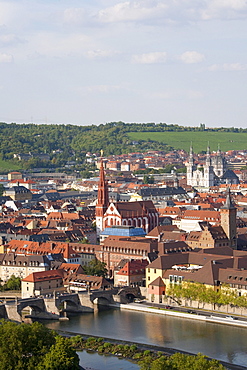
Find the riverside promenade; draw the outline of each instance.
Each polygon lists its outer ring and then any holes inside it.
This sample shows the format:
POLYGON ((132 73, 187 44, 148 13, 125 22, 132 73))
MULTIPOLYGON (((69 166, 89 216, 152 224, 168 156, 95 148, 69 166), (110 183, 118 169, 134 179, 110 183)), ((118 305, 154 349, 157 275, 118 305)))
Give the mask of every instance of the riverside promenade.
POLYGON ((144 302, 146 303, 134 303, 115 305, 115 307, 119 307, 120 309, 127 310, 147 312, 155 314, 179 317, 186 319, 190 319, 207 322, 230 325, 241 327, 247 327, 247 319, 237 316, 228 315, 224 313, 216 313, 199 309, 195 309, 191 310, 186 308, 181 308, 184 310, 182 311, 177 307, 173 307, 162 305, 157 304, 154 306, 150 303, 144 302), (169 307, 171 308, 164 308, 169 307))

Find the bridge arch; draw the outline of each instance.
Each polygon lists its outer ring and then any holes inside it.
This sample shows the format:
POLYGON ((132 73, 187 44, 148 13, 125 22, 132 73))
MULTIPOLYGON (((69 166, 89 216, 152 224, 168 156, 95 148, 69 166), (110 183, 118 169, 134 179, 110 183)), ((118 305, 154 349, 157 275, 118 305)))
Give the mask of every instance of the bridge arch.
POLYGON ((45 309, 42 304, 35 304, 35 302, 27 302, 25 303, 17 304, 17 313, 23 318, 30 316, 36 317, 43 313, 45 309))
POLYGON ((73 294, 72 296, 59 296, 56 300, 56 305, 60 312, 77 312, 79 308, 80 304, 80 302, 77 294, 73 294))
POLYGON ((97 296, 99 297, 95 297, 93 300, 93 304, 101 305, 106 306, 107 306, 112 303, 112 300, 105 296, 97 296))

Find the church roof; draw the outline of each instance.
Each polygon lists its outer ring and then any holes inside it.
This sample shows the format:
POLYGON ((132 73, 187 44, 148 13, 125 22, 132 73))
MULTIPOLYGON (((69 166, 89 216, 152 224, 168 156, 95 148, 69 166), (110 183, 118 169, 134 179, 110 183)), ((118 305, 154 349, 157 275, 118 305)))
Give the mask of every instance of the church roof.
POLYGON ((235 172, 229 169, 221 176, 221 179, 235 179, 239 180, 238 176, 234 173, 235 172))
POLYGON ((117 202, 116 201, 115 206, 122 217, 140 216, 148 214, 147 213, 147 211, 157 213, 157 211, 152 201, 136 201, 134 202, 117 202))

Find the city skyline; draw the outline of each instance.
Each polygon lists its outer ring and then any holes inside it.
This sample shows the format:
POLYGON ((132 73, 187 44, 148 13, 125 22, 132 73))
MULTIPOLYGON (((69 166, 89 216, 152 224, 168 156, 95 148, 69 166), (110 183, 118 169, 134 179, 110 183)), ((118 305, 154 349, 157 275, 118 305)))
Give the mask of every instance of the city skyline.
POLYGON ((97 124, 115 121, 134 122, 159 122, 174 123, 186 126, 197 126, 202 122, 208 127, 246 127, 245 81, 247 68, 247 59, 245 51, 247 4, 242 0, 207 0, 203 2, 191 1, 173 1, 165 2, 157 0, 128 1, 102 0, 83 1, 75 0, 52 0, 34 1, 12 0, 0 2, 0 81, 1 111, 0 120, 4 122, 31 123, 55 123, 85 125, 97 124))

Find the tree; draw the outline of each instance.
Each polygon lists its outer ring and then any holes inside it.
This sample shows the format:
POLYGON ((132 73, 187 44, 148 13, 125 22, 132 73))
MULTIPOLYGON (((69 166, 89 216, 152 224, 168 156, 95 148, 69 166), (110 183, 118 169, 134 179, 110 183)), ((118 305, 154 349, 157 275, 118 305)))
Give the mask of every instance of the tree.
POLYGON ((4 284, 4 289, 9 290, 20 290, 21 288, 21 280, 20 278, 13 275, 12 275, 8 281, 4 284))
POLYGON ((2 196, 5 189, 3 185, 1 183, 0 185, 0 196, 2 196))
POLYGON ((108 271, 106 267, 106 263, 102 262, 95 258, 96 259, 91 260, 87 266, 83 266, 84 271, 86 275, 100 276, 105 277, 108 273, 108 271))
POLYGON ((56 343, 52 345, 48 353, 44 357, 42 361, 37 368, 37 370, 80 370, 79 362, 79 358, 75 350, 71 347, 71 343, 68 338, 64 338, 60 336, 55 337, 56 343))
POLYGON ((1 370, 8 370, 12 369, 19 370, 28 370, 35 369, 44 355, 55 342, 55 333, 41 324, 36 322, 32 324, 18 324, 2 320, 0 323, 0 366, 1 370))
MULTIPOLYGON (((199 353, 195 356, 186 355, 181 353, 177 353, 173 355, 168 359, 169 369, 173 370, 192 370, 190 369, 197 370, 224 370, 225 368, 216 360, 211 360, 211 361, 205 356, 199 353)), ((154 370, 156 369, 151 369, 154 370)))

